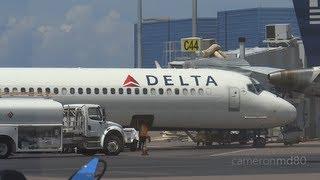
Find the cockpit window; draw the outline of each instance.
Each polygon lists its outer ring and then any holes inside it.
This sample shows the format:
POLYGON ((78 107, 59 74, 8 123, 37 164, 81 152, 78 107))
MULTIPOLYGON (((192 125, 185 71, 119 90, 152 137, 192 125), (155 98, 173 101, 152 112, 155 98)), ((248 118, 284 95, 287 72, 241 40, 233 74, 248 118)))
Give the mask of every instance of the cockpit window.
POLYGON ((251 79, 252 84, 248 84, 247 86, 248 90, 249 91, 256 94, 260 94, 264 89, 262 85, 257 81, 256 80, 251 78, 250 81, 251 79))

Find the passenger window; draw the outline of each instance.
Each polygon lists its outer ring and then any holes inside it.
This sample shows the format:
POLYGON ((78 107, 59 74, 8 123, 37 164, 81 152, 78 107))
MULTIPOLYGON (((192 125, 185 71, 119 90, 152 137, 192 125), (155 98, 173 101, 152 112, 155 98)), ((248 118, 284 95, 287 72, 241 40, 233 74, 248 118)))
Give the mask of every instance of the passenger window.
POLYGON ((29 93, 34 93, 34 89, 33 88, 29 88, 29 93))
POLYGON ((123 88, 119 88, 119 94, 123 94, 123 88))
POLYGON ((18 89, 17 88, 13 88, 12 91, 13 93, 17 93, 18 91, 18 89))
POLYGON ((160 95, 163 95, 164 91, 163 88, 159 88, 158 91, 160 95))
POLYGON ((190 91, 190 94, 194 96, 195 94, 196 96, 196 91, 193 87, 190 91))
POLYGON ((103 90, 102 88, 103 94, 107 94, 107 88, 103 88, 103 90))
POLYGON ((127 88, 126 92, 127 90, 127 94, 131 94, 132 90, 131 92, 131 88, 127 88))
POLYGON ((143 94, 146 94, 144 95, 148 94, 148 89, 147 88, 143 88, 143 94))
POLYGON ((167 95, 172 95, 172 91, 169 87, 166 91, 167 95))
POLYGON ((50 88, 47 87, 45 90, 46 94, 50 94, 50 88))
POLYGON ((86 92, 87 94, 91 94, 91 88, 86 88, 86 92))
POLYGON ((74 88, 70 88, 70 94, 75 94, 75 89, 74 88))
POLYGON ((200 95, 203 95, 204 93, 204 91, 201 87, 198 91, 199 96, 200 95))
POLYGON ((156 95, 156 90, 153 88, 151 88, 150 93, 151 91, 151 95, 156 95))
POLYGON ((21 93, 26 93, 26 89, 23 87, 22 89, 21 87, 21 91, 20 89, 21 93))
POLYGON ((38 94, 42 94, 42 88, 37 88, 37 92, 38 94))
POLYGON ((188 91, 185 87, 183 90, 183 95, 187 96, 188 95, 188 91))
POLYGON ((94 91, 95 94, 99 94, 99 88, 95 88, 94 91))
POLYGON ((111 94, 115 94, 115 88, 111 88, 111 94))
POLYGON ((5 89, 4 87, 4 92, 5 94, 9 94, 9 88, 7 86, 5 89))
POLYGON ((61 92, 62 92, 63 95, 66 95, 67 93, 67 89, 66 88, 62 88, 61 92))
POLYGON ((179 89, 177 87, 175 90, 175 94, 178 95, 179 95, 179 89))
POLYGON ((140 92, 140 89, 139 88, 135 88, 135 93, 137 96, 140 92))
POLYGON ((78 88, 78 94, 83 94, 83 89, 82 88, 78 88))
POLYGON ((53 90, 55 95, 56 93, 56 96, 59 92, 58 88, 54 88, 53 90))

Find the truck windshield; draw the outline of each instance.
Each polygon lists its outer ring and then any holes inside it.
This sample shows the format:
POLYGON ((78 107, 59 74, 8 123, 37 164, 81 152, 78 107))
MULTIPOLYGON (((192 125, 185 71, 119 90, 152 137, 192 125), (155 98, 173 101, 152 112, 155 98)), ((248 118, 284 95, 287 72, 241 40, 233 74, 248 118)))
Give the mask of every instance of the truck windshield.
POLYGON ((90 119, 95 120, 101 121, 103 119, 99 108, 89 108, 88 110, 88 114, 90 119))

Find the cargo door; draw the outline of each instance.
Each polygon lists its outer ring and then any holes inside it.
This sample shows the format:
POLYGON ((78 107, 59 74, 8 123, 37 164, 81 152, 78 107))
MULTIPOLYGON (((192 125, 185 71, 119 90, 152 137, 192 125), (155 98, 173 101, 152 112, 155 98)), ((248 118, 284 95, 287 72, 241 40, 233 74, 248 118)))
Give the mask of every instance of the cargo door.
POLYGON ((240 109, 240 93, 238 88, 234 87, 230 87, 229 90, 229 111, 239 111, 240 109))

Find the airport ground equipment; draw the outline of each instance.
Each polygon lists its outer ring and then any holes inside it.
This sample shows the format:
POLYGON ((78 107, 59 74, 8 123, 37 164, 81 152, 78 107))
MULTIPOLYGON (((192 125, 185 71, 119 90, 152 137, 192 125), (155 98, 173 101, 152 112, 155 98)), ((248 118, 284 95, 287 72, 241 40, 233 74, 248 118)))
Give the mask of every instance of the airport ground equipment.
POLYGON ((137 131, 133 128, 124 128, 125 135, 126 137, 126 141, 125 146, 129 148, 131 152, 132 151, 136 151, 138 147, 139 138, 139 134, 138 131, 137 131))
POLYGON ((117 155, 123 150, 124 146, 128 139, 123 128, 118 124, 105 120, 104 111, 99 105, 91 104, 71 104, 62 106, 61 103, 49 99, 35 98, 4 98, 0 100, 0 159, 6 158, 15 152, 58 152, 79 150, 77 152, 87 155, 92 155, 99 151, 103 151, 108 155, 117 155))

